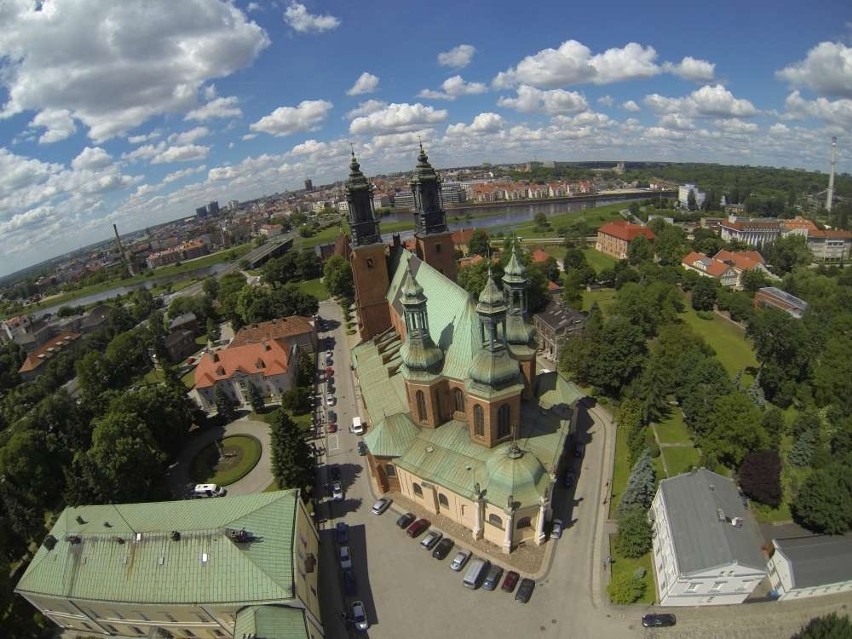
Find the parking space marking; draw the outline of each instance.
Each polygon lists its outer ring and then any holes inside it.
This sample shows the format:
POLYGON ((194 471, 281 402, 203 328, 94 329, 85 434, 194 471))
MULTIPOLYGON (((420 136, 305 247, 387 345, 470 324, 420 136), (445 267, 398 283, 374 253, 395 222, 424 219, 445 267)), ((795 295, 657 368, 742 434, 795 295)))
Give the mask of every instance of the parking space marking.
POLYGON ((337 434, 329 434, 328 437, 328 442, 327 449, 330 453, 330 451, 335 451, 340 449, 339 442, 339 438, 337 434))

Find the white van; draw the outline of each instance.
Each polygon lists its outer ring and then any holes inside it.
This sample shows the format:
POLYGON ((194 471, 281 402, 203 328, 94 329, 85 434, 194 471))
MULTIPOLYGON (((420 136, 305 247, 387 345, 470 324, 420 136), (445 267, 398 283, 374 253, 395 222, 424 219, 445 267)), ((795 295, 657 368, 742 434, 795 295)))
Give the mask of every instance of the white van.
POLYGON ((480 587, 488 572, 491 566, 490 561, 477 558, 470 563, 463 579, 464 586, 472 589, 476 589, 480 587))
POLYGON ((357 435, 363 435, 365 431, 365 428, 360 417, 356 416, 357 417, 353 417, 352 424, 350 430, 353 433, 357 435))
POLYGON ((196 484, 192 492, 194 497, 204 498, 205 497, 221 497, 226 495, 226 489, 215 484, 196 484))

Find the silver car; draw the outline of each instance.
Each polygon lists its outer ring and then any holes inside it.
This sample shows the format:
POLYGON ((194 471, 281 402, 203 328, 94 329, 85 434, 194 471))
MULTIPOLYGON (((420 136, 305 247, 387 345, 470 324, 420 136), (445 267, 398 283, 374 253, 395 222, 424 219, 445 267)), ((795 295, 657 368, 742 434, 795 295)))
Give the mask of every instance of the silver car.
POLYGON ((364 605, 362 601, 354 601, 351 606, 352 616, 352 620, 355 626, 358 631, 366 631, 369 627, 369 623, 367 619, 364 605))
POLYGON ((462 550, 457 553, 454 557, 450 565, 451 570, 458 572, 463 568, 469 559, 471 555, 470 551, 462 550))

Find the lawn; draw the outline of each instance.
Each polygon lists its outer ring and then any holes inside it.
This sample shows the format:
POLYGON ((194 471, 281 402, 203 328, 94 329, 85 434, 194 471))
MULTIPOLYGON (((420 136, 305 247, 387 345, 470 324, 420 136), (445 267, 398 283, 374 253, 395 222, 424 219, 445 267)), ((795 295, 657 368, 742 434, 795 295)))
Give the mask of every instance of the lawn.
POLYGON ((611 557, 614 561, 611 565, 611 577, 614 578, 618 575, 625 573, 632 576, 638 568, 645 568, 645 576, 644 580, 646 584, 645 594, 635 603, 640 604, 650 604, 654 602, 656 598, 656 594, 652 562, 652 556, 650 552, 637 559, 632 559, 620 556, 613 548, 611 557))
POLYGON ((592 266, 597 274, 604 270, 613 268, 617 262, 615 258, 600 252, 592 248, 587 248, 582 250, 590 266, 592 266))
POLYGON ((673 446, 671 447, 661 447, 661 455, 664 455, 669 476, 675 476, 684 472, 690 471, 693 467, 699 467, 701 458, 700 453, 696 448, 692 447, 673 446))
POLYGON ((616 295, 615 289, 600 289, 592 291, 583 291, 583 310, 587 312, 596 301, 605 316, 609 308, 615 303, 616 295))
POLYGON ((616 428, 616 444, 611 489, 609 518, 615 518, 615 510, 620 500, 627 483, 631 467, 629 459, 629 450, 626 432, 624 428, 616 428))
POLYGON ((202 483, 213 483, 224 486, 234 483, 249 473, 257 464, 260 458, 262 450, 261 443, 255 437, 244 435, 236 435, 223 438, 220 443, 222 450, 225 454, 225 458, 221 460, 219 450, 214 442, 203 448, 192 461, 190 475, 194 481, 202 483))
POLYGON ((308 293, 312 295, 321 301, 329 299, 330 295, 321 279, 314 279, 300 282, 298 286, 301 291, 308 293))
POLYGON ((758 363, 755 357, 752 345, 745 337, 743 329, 731 322, 716 315, 710 321, 699 318, 694 310, 688 306, 686 311, 680 316, 697 333, 702 336, 706 343, 713 348, 726 371, 733 377, 737 373, 749 367, 756 368, 758 363))
POLYGON ((683 416, 680 410, 675 408, 669 418, 663 422, 655 425, 657 436, 661 444, 672 443, 692 443, 692 438, 683 420, 683 416))

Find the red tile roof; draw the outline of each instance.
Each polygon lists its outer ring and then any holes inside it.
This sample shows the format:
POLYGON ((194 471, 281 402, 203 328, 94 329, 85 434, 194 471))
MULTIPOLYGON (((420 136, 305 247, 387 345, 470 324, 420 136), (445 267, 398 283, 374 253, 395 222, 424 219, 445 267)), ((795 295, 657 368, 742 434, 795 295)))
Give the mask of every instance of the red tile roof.
POLYGON ((289 363, 288 349, 280 342, 273 340, 233 347, 206 354, 200 360, 195 370, 195 388, 212 387, 216 382, 229 379, 239 372, 249 375, 261 373, 266 377, 277 375, 287 372, 289 363))
POLYGON ((536 248, 532 253, 530 257, 533 263, 542 263, 547 262, 550 257, 550 255, 542 249, 536 248))
POLYGON ((714 259, 727 263, 743 271, 749 271, 765 264, 761 254, 757 251, 742 251, 732 252, 722 249, 714 257, 714 259))
POLYGON ((716 278, 720 278, 730 269, 729 265, 715 258, 711 258, 702 253, 696 252, 692 252, 682 259, 682 265, 694 269, 700 270, 716 278), (696 266, 696 263, 700 263, 702 266, 696 266))
POLYGON ((20 368, 18 372, 22 374, 36 370, 40 366, 59 352, 78 340, 82 334, 66 331, 54 337, 44 344, 35 350, 29 353, 20 368))
POLYGON ((852 240, 852 232, 844 230, 817 230, 819 229, 809 231, 809 237, 814 237, 828 239, 837 239, 852 240))
POLYGON ((249 344, 272 340, 284 339, 300 335, 314 333, 314 327, 310 318, 302 316, 289 316, 289 317, 277 319, 261 323, 248 325, 239 330, 230 344, 228 349, 249 344))
POLYGON ((638 236, 643 235, 650 240, 655 240, 655 235, 648 227, 632 224, 625 221, 614 221, 603 225, 598 229, 598 233, 609 235, 625 241, 630 242, 638 236))
POLYGON ((451 235, 454 245, 458 246, 463 245, 467 245, 472 237, 474 230, 473 228, 469 228, 453 231, 451 235))

